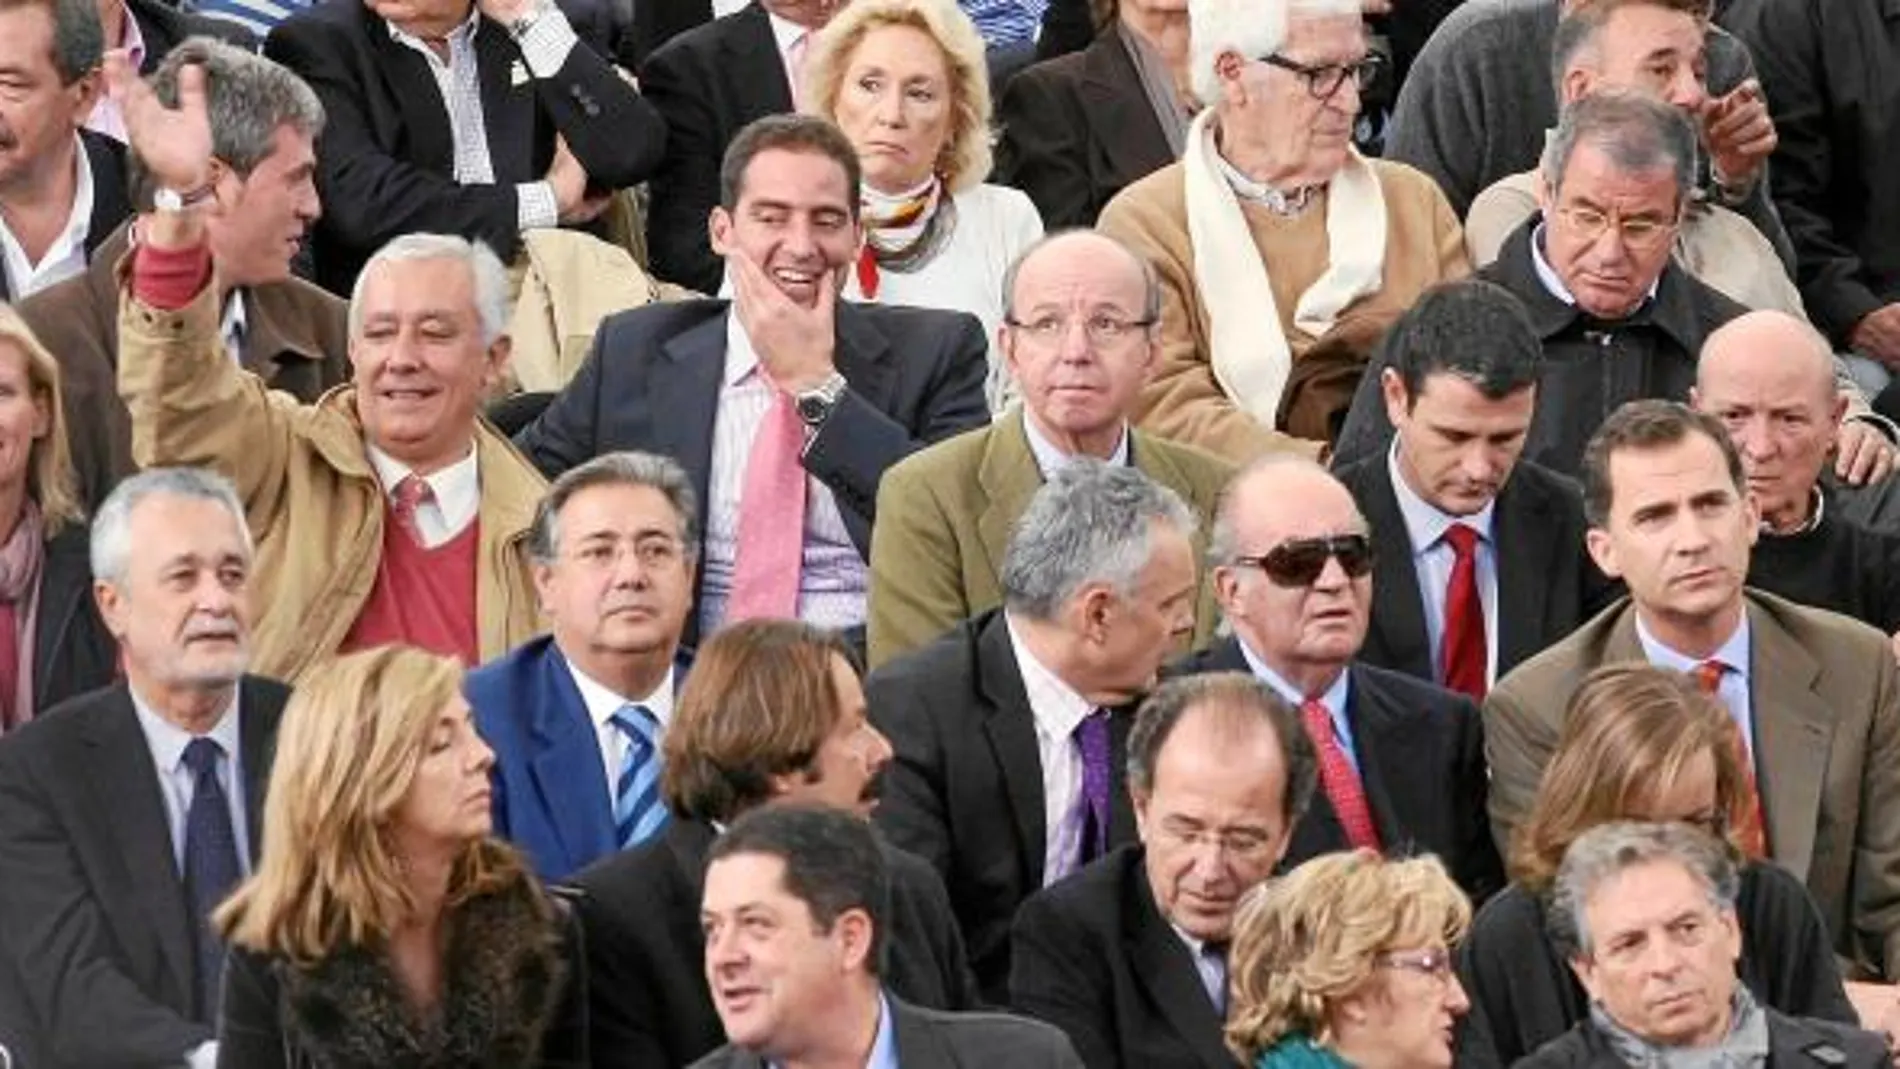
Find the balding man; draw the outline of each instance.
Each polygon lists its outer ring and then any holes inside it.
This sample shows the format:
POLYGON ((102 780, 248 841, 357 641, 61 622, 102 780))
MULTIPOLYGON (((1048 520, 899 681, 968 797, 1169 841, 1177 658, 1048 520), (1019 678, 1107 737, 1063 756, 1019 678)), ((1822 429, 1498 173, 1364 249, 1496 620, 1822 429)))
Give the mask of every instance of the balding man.
MULTIPOLYGON (((1002 603, 999 571, 1015 520, 1051 473, 1081 455, 1135 468, 1180 495, 1199 515, 1209 515, 1233 467, 1210 454, 1136 431, 1129 424, 1142 387, 1158 356, 1160 289, 1153 267, 1116 239, 1091 231, 1069 231, 1048 237, 1023 252, 1005 278, 1004 319, 997 341, 1024 402, 989 425, 920 451, 888 471, 880 484, 870 558, 869 659, 873 667, 920 647, 962 620, 1002 603)), ((1196 605, 1194 641, 1209 639, 1217 617, 1209 588, 1204 584, 1196 605)))
POLYGON ((1181 665, 1183 672, 1242 671, 1256 676, 1297 709, 1318 753, 1323 776, 1312 805, 1296 825, 1284 862, 1290 866, 1321 853, 1361 847, 1401 854, 1434 852, 1473 898, 1480 901, 1502 883, 1501 865, 1485 824, 1486 790, 1478 709, 1469 698, 1424 681, 1356 661, 1366 636, 1372 593, 1372 546, 1367 524, 1347 488, 1318 465, 1302 458, 1270 457, 1246 469, 1230 484, 1214 522, 1210 551, 1216 594, 1235 636, 1181 665))
POLYGON ((1900 539, 1877 533, 1832 513, 1821 477, 1841 427, 1846 402, 1835 392, 1833 357, 1826 339, 1807 323, 1779 311, 1756 311, 1736 319, 1710 335, 1702 351, 1692 403, 1722 421, 1742 459, 1750 490, 1761 510, 1761 530, 1748 564, 1747 583, 1796 602, 1853 616, 1890 634, 1900 628, 1900 539))

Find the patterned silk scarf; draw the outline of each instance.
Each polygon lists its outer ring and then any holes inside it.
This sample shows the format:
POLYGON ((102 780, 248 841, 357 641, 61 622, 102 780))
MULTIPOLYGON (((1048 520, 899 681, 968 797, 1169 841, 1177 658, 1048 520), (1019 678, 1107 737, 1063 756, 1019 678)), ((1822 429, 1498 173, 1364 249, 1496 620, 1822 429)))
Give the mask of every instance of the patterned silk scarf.
POLYGON ((894 196, 882 193, 866 185, 861 187, 860 209, 866 235, 855 269, 860 290, 866 301, 876 301, 883 270, 904 272, 931 258, 948 232, 950 199, 944 197, 941 179, 934 175, 916 188, 894 196))

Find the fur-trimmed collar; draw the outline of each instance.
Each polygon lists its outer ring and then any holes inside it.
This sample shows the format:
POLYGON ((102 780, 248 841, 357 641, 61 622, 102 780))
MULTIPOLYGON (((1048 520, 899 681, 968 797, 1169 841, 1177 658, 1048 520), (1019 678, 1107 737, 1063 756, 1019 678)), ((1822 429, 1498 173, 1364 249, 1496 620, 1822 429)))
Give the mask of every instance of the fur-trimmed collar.
POLYGON ((561 950, 562 931, 554 906, 526 876, 514 884, 465 902, 453 915, 444 973, 446 988, 432 1019, 418 1022, 382 950, 354 947, 337 952, 308 970, 279 963, 282 1024, 288 1047, 301 1050, 318 1069, 434 1069, 526 1069, 539 1063, 542 1039, 558 1008, 569 972, 561 950))

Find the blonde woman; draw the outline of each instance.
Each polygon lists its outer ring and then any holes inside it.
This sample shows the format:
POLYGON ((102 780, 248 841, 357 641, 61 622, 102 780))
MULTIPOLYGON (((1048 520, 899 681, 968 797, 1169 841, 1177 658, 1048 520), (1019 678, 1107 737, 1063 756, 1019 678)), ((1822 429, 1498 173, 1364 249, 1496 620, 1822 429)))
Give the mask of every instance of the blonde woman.
POLYGON ((545 895, 514 850, 490 837, 489 749, 475 732, 455 662, 417 650, 384 646, 321 665, 303 680, 283 715, 264 815, 264 848, 257 870, 216 915, 232 953, 226 969, 218 1064, 225 1069, 357 1069, 374 1066, 506 1069, 587 1066, 583 977, 577 932, 566 907, 545 895))
POLYGON ((1465 932, 1471 912, 1466 898, 1435 857, 1390 862, 1369 851, 1322 855, 1253 891, 1237 914, 1230 952, 1230 1008, 1225 1036, 1230 1051, 1251 1069, 1449 1069, 1453 1064, 1454 1031, 1469 1004, 1451 965, 1451 948, 1465 932))
POLYGON ((844 292, 849 299, 969 312, 981 320, 991 343, 991 370, 987 390, 993 412, 1013 396, 995 341, 1004 313, 1004 283, 1009 265, 1042 235, 1042 222, 1031 200, 1019 190, 985 183, 991 171, 991 102, 982 41, 969 17, 951 0, 853 0, 820 33, 804 77, 806 108, 838 124, 857 150, 862 170, 860 202, 866 241, 844 292))
POLYGON ((87 528, 75 488, 76 481, 67 440, 59 365, 13 308, 0 303, 0 733, 10 730, 62 700, 111 683, 114 677, 117 650, 93 602, 87 528))

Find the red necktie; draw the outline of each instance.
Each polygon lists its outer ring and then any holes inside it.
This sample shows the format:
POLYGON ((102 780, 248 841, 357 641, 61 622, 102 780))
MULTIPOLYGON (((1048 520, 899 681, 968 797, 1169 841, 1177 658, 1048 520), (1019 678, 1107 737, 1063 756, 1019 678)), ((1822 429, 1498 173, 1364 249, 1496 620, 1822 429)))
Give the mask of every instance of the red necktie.
POLYGON ((1454 523, 1445 532, 1443 538, 1453 549, 1455 558, 1445 597, 1445 624, 1441 642, 1441 677, 1445 686, 1482 702, 1487 689, 1488 654, 1485 621, 1477 584, 1476 547, 1479 537, 1477 530, 1463 523, 1454 523))
POLYGON ((1381 850, 1379 838, 1359 777, 1343 750, 1335 733, 1330 712, 1319 699, 1309 698, 1301 704, 1300 710, 1304 724, 1316 747, 1322 788, 1351 847, 1381 850))
MULTIPOLYGON (((1744 736, 1738 726, 1736 734, 1737 762, 1742 774, 1743 810, 1739 825, 1735 830, 1738 843, 1748 858, 1758 859, 1767 857, 1765 823, 1753 759, 1744 736)), ((1695 666, 1692 674, 1700 690, 1720 701, 1719 686, 1728 666, 1717 660, 1706 660, 1695 666)))
POLYGON ((398 481, 393 491, 391 509, 398 524, 418 546, 426 545, 418 520, 418 509, 435 498, 430 483, 412 473, 398 481))
POLYGON ((772 402, 756 432, 743 478, 731 591, 724 615, 725 623, 754 618, 795 618, 802 568, 807 478, 801 460, 805 430, 791 395, 773 385, 772 402))

